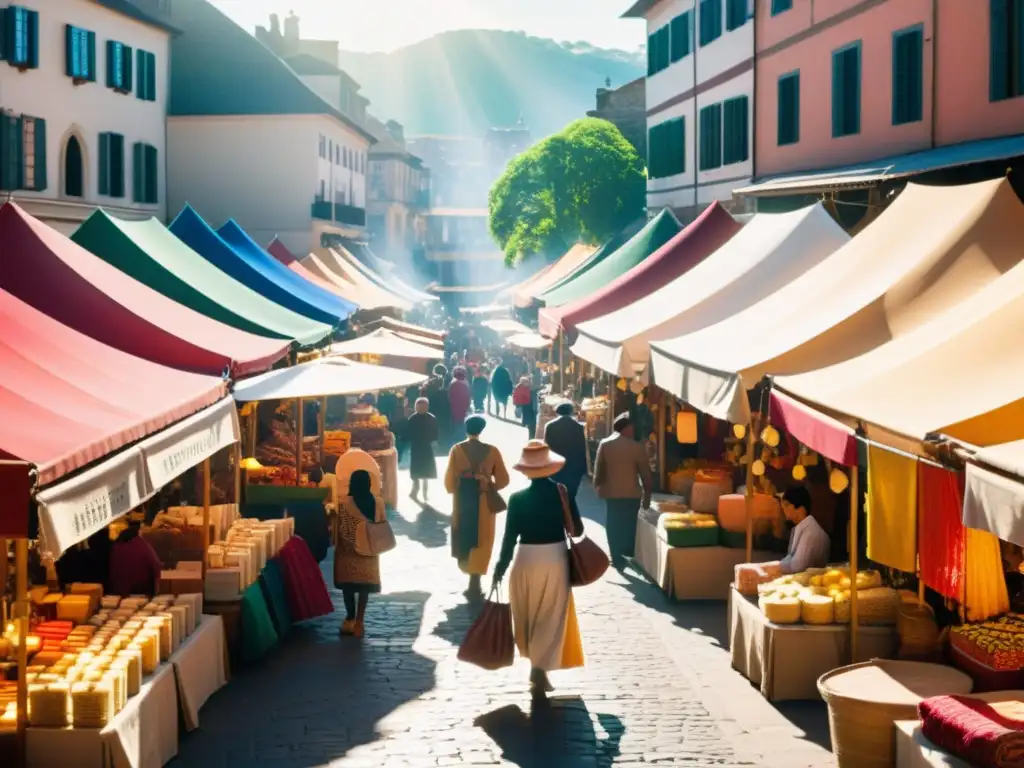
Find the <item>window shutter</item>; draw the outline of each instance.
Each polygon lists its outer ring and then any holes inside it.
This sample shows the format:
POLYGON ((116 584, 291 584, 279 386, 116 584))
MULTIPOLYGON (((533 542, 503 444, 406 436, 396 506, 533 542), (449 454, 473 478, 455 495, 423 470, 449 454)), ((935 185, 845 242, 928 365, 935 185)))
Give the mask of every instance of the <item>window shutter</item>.
POLYGON ((920 121, 923 116, 923 30, 916 29, 894 35, 893 42, 892 109, 892 123, 896 125, 920 121))
POLYGON ((18 167, 21 161, 20 152, 18 148, 18 121, 16 117, 0 113, 0 189, 7 191, 12 191, 18 188, 18 167))
POLYGON ((87 33, 87 49, 86 60, 88 68, 85 78, 91 82, 96 82, 97 78, 96 67, 96 33, 91 31, 87 33))
POLYGON ((1015 0, 1014 17, 1014 27, 1011 31, 1016 58, 1015 66, 1016 81, 1015 85, 1014 96, 1024 95, 1024 0, 1015 0))
POLYGON ((119 198, 125 197, 125 152, 124 135, 113 133, 110 140, 111 152, 111 196, 119 198))
POLYGON ((145 51, 138 49, 136 52, 138 79, 136 89, 136 97, 141 100, 145 100, 147 97, 145 90, 147 80, 145 76, 146 68, 145 51))
POLYGON ((843 107, 845 100, 843 89, 845 83, 842 70, 843 58, 843 52, 833 52, 832 61, 832 132, 833 138, 843 136, 843 107))
POLYGON ((133 156, 132 160, 133 170, 133 201, 139 203, 144 202, 144 145, 139 142, 133 143, 133 156))
POLYGON ((38 68, 39 64, 39 15, 37 11, 26 11, 27 65, 30 68, 38 68))
POLYGON ((1009 47, 1010 37, 1006 28, 1010 5, 1013 0, 990 0, 990 100, 995 101, 1005 99, 1010 95, 1009 70, 1009 61, 1010 51, 1009 47))
POLYGON ((856 134, 860 132, 860 51, 859 47, 848 48, 845 54, 844 76, 846 81, 844 85, 844 96, 846 100, 844 104, 844 126, 847 134, 856 134))
POLYGON ((647 50, 648 66, 648 76, 652 76, 655 72, 656 45, 657 37, 656 33, 648 34, 648 46, 647 50))
POLYGON ((101 195, 110 195, 110 134, 106 133, 101 133, 99 137, 99 160, 98 193, 101 195))
POLYGON ((129 46, 124 46, 123 65, 124 69, 123 74, 123 89, 130 93, 133 89, 133 49, 129 46))
POLYGON ((115 89, 118 85, 118 70, 116 60, 118 44, 114 41, 108 39, 106 47, 107 79, 107 87, 115 89))
POLYGON ((155 146, 146 145, 145 151, 146 203, 155 204, 159 202, 158 185, 159 174, 158 171, 158 152, 155 146))
POLYGON ((147 75, 146 88, 148 100, 152 101, 156 101, 156 67, 155 54, 147 54, 147 75))
POLYGON ((43 191, 47 189, 47 157, 46 134, 46 120, 39 118, 34 118, 35 129, 34 142, 34 164, 35 184, 34 189, 37 191, 43 191))
POLYGON ((66 74, 69 78, 78 76, 79 70, 79 53, 78 48, 79 38, 76 28, 68 23, 65 28, 66 64, 66 74))
POLYGON ((10 14, 7 8, 0 8, 0 59, 6 59, 9 50, 8 39, 9 35, 8 28, 10 14))

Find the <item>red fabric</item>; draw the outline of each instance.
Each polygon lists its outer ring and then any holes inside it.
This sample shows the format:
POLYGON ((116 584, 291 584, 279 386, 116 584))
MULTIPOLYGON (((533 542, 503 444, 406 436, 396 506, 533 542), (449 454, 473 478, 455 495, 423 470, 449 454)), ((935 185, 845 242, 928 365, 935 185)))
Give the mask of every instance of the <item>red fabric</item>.
POLYGON ((14 462, 7 463, 5 453, 0 448, 0 538, 27 538, 29 533, 28 521, 29 515, 29 502, 31 490, 30 466, 24 463, 14 462))
POLYGON ((267 252, 285 266, 291 267, 295 263, 297 263, 297 259, 285 245, 281 242, 279 238, 275 238, 267 247, 267 252))
POLYGON ((773 424, 782 428, 800 442, 829 459, 847 466, 856 466, 858 461, 856 436, 854 430, 839 422, 788 396, 773 390, 770 395, 770 419, 773 424))
POLYGON ((9 202, 0 209, 0 287, 49 316, 111 347, 173 368, 219 376, 230 370, 237 377, 265 371, 288 353, 288 344, 282 340, 265 338, 230 327, 187 308, 126 275, 9 202))
POLYGON ((465 420, 470 408, 471 400, 470 388, 467 382, 463 379, 455 379, 450 384, 448 393, 452 420, 453 423, 459 423, 465 420))
POLYGON ((292 620, 298 622, 330 614, 334 610, 323 575, 306 542, 300 536, 294 536, 286 543, 277 556, 284 582, 292 620))
POLYGON ((302 265, 280 240, 275 238, 266 249, 269 254, 300 277, 324 290, 348 300, 348 298, 338 290, 337 286, 322 278, 302 265))
POLYGON ((961 522, 965 477, 963 472, 957 473, 918 462, 918 532, 920 573, 924 583, 943 596, 955 599, 961 599, 964 571, 965 529, 961 522))
POLYGON ((114 543, 110 556, 109 587, 112 594, 127 597, 133 594, 154 595, 162 572, 161 562, 152 546, 139 534, 126 541, 118 541, 114 543))
POLYGON ((715 200, 699 217, 642 262, 592 295, 561 306, 541 309, 539 313, 539 329, 541 334, 549 338, 557 337, 560 329, 570 332, 582 323, 618 310, 643 298, 669 282, 686 273, 731 239, 743 227, 715 200))
POLYGON ((513 405, 518 406, 527 406, 531 404, 532 394, 531 388, 527 385, 517 385, 513 391, 513 405))
POLYGON ((935 745, 974 765, 992 768, 1018 768, 1024 764, 1024 721, 1003 716, 988 703, 968 696, 953 695, 932 697, 921 701, 918 707, 922 725, 922 734, 935 745))

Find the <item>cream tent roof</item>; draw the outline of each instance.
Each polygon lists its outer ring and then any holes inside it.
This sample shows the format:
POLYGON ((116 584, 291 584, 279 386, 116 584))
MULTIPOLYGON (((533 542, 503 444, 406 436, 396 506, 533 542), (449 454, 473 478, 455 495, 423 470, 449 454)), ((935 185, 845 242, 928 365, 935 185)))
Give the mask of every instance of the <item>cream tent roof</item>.
POLYGON ((578 243, 573 246, 557 261, 548 268, 543 269, 531 278, 515 287, 513 291, 513 304, 518 307, 530 307, 536 296, 542 293, 572 273, 597 251, 597 247, 578 243))
POLYGON ((517 334, 532 333, 531 329, 527 326, 512 318, 498 318, 484 321, 482 325, 490 329, 496 333, 508 335, 517 334))
POLYGON ((577 341, 572 348, 574 354, 613 374, 630 377, 646 367, 649 355, 648 346, 652 339, 667 339, 713 325, 739 312, 773 293, 798 277, 846 243, 850 238, 819 203, 793 212, 759 214, 715 252, 689 271, 636 302, 619 310, 579 325, 577 341))
POLYGON ((1024 439, 979 450, 967 465, 963 514, 963 523, 968 527, 989 531, 1002 540, 1024 547, 1024 439))
MULTIPOLYGON (((937 316, 983 289, 999 292, 1003 289, 988 286, 1015 265, 1024 253, 1024 208, 1006 179, 953 187, 934 187, 909 184, 896 201, 858 236, 788 286, 728 320, 695 333, 651 344, 652 369, 658 385, 710 414, 736 422, 750 418, 746 390, 767 374, 792 375, 847 361, 929 324, 931 332, 918 331, 916 346, 942 332, 949 320, 933 322, 937 316)), ((926 375, 917 378, 909 400, 896 395, 891 386, 858 400, 888 421, 891 413, 905 429, 916 429, 925 422, 897 412, 889 403, 915 401, 923 406, 940 387, 946 388, 952 368, 962 368, 961 378, 972 370, 947 356, 926 375)), ((822 398, 837 377, 819 370, 822 398)), ((998 385, 974 381, 955 397, 964 398, 969 390, 998 385)), ((792 379, 779 385, 792 392, 809 390, 792 379)), ((853 377, 858 367, 851 363, 844 369, 853 377)), ((842 402, 852 404, 854 399, 843 397, 842 402)))
POLYGON ((505 340, 508 345, 522 349, 537 350, 547 348, 553 342, 539 334, 532 332, 520 333, 511 335, 505 340))
POLYGON ((350 267, 346 268, 344 261, 334 252, 329 249, 321 249, 316 252, 312 252, 300 261, 300 264, 322 278, 329 281, 348 298, 356 302, 364 309, 392 307, 404 310, 411 309, 413 303, 383 288, 361 273, 350 267))
POLYGON ((340 358, 325 358, 286 368, 279 369, 235 383, 233 398, 239 402, 300 398, 316 398, 329 396, 350 395, 404 388, 423 382, 427 376, 399 369, 358 363, 340 358))
MULTIPOLYGON (((371 269, 342 245, 338 244, 332 251, 337 259, 348 268, 347 272, 357 272, 380 287, 413 303, 432 302, 438 300, 434 296, 404 284, 394 273, 393 265, 388 269, 387 274, 381 274, 371 269)), ((387 262, 377 257, 378 262, 383 266, 387 262)), ((327 266, 333 266, 329 262, 327 266)))
POLYGON ((443 359, 444 355, 443 349, 426 343, 420 343, 404 338, 389 330, 382 328, 351 340, 334 343, 331 347, 330 355, 356 355, 360 354, 421 359, 428 360, 443 359))

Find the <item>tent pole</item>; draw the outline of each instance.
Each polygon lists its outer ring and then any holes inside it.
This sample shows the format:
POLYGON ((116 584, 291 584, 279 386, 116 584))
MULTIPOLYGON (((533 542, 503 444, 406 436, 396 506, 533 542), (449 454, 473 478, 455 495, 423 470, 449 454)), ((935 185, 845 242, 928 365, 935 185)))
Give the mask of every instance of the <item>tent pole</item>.
POLYGON ((565 390, 564 345, 564 334, 560 329, 558 339, 558 343, 559 349, 558 353, 559 377, 559 395, 563 395, 565 390))
POLYGON ((319 430, 319 437, 320 443, 319 458, 322 469, 325 459, 326 421, 328 402, 328 398, 325 396, 321 398, 320 407, 319 430))
MULTIPOLYGON (((243 456, 241 440, 234 445, 234 501, 237 508, 237 516, 241 516, 241 509, 242 503, 241 499, 242 481, 241 464, 243 456)), ((221 521, 222 528, 218 533, 223 533, 223 527, 226 521, 221 521)))
POLYGON ((851 633, 850 637, 851 663, 857 663, 858 655, 859 624, 858 611, 858 595, 856 577, 859 567, 859 492, 858 488, 859 476, 859 467, 855 464, 851 469, 849 486, 850 500, 849 544, 851 578, 850 609, 850 619, 851 633))
POLYGON ((203 470, 203 489, 202 493, 203 497, 202 501, 203 505, 202 518, 202 548, 203 552, 202 565, 202 572, 204 583, 207 569, 208 555, 208 551, 210 543, 210 531, 211 481, 211 466, 210 457, 204 459, 202 466, 203 470))
POLYGON ((747 428, 746 473, 744 501, 746 528, 746 562, 751 562, 753 558, 753 512, 754 478, 753 469, 755 442, 753 419, 747 428))
POLYGON ((662 397, 662 401, 658 406, 657 430, 658 438, 658 456, 659 478, 659 487, 661 492, 665 494, 667 485, 666 456, 666 446, 667 440, 666 435, 668 427, 667 415, 668 413, 668 403, 666 397, 662 397))
POLYGON ((304 428, 303 399, 299 397, 296 401, 297 414, 296 419, 296 435, 297 439, 296 446, 296 457, 295 461, 296 477, 295 485, 299 486, 301 482, 302 469, 303 463, 303 455, 304 441, 303 436, 304 428))
POLYGON ((16 652, 16 660, 18 668, 18 679, 16 695, 17 748, 20 765, 27 766, 26 730, 28 722, 27 708, 28 704, 27 661, 27 639, 29 627, 28 574, 29 543, 27 538, 15 540, 15 609, 14 613, 19 642, 16 652))

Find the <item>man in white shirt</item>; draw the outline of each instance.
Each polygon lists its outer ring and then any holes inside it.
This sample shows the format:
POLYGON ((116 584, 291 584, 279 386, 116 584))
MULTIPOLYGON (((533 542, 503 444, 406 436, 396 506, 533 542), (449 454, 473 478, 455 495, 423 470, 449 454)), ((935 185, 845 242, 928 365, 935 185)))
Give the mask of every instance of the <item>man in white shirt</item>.
POLYGON ((801 486, 794 486, 785 491, 782 498, 782 509, 785 516, 795 526, 791 532, 790 541, 787 554, 780 562, 783 574, 799 573, 809 568, 826 566, 830 551, 830 537, 810 514, 811 498, 807 489, 801 486))

